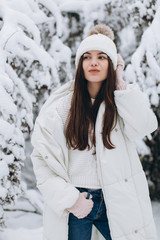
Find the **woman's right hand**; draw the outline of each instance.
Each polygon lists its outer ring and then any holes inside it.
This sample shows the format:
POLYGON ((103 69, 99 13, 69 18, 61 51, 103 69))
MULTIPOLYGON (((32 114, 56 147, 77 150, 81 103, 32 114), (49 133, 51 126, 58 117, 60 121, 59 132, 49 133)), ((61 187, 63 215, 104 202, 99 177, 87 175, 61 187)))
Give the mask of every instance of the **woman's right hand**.
POLYGON ((91 211, 93 207, 93 201, 91 200, 92 196, 91 194, 89 198, 90 199, 86 199, 87 195, 87 192, 83 192, 79 194, 79 197, 75 204, 70 208, 67 208, 67 210, 75 216, 80 219, 86 217, 91 211))

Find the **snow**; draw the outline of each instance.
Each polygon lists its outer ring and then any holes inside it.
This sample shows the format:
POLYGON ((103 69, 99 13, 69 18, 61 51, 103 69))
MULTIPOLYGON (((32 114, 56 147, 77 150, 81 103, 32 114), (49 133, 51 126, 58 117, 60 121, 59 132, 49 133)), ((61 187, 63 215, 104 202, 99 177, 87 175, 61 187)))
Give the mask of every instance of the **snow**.
POLYGON ((136 37, 134 33, 134 28, 133 30, 132 26, 127 26, 119 33, 120 43, 121 45, 120 50, 121 56, 122 54, 124 59, 125 58, 127 62, 126 56, 130 55, 134 52, 134 48, 135 49, 137 44, 136 39, 136 37))
POLYGON ((0 120, 0 134, 4 136, 5 139, 8 139, 13 135, 14 131, 14 125, 12 125, 1 119, 0 120))
POLYGON ((0 186, 0 195, 2 200, 3 198, 3 201, 6 197, 7 193, 7 189, 3 188, 5 187, 0 186))
POLYGON ((160 203, 158 202, 152 202, 152 209, 153 211, 154 219, 156 226, 158 237, 159 240, 160 238, 160 203))
POLYGON ((0 109, 3 113, 4 110, 11 114, 15 114, 17 109, 16 105, 14 104, 12 99, 10 95, 8 94, 7 93, 3 87, 1 85, 0 87, 0 94, 1 98, 0 105, 0 109))
POLYGON ((86 1, 78 1, 80 2, 76 1, 72 0, 73 1, 66 1, 64 4, 64 2, 60 5, 60 9, 63 13, 64 11, 67 12, 78 12, 83 11, 83 9, 84 5, 85 7, 86 1))
MULTIPOLYGON (((0 175, 0 179, 1 179, 6 176, 8 175, 9 171, 7 163, 4 161, 0 161, 0 170, 1 168, 0 175)), ((0 196, 2 196, 1 193, 1 191, 5 191, 4 190, 3 186, 2 189, 0 185, 0 196)))
POLYGON ((55 2, 51 0, 43 1, 45 0, 38 0, 38 2, 45 6, 45 7, 49 9, 50 13, 51 11, 54 17, 55 15, 56 21, 56 26, 57 36, 60 37, 61 37, 62 33, 63 26, 62 25, 62 20, 61 13, 59 8, 55 2))
POLYGON ((26 15, 31 19, 32 19, 34 23, 39 24, 44 22, 53 20, 53 17, 49 18, 43 13, 45 12, 39 11, 39 9, 37 3, 33 1, 29 0, 25 1, 25 0, 18 1, 20 0, 11 0, 13 1, 8 1, 8 5, 10 8, 25 14, 26 15))
POLYGON ((157 82, 159 82, 160 70, 160 51, 159 53, 160 45, 160 36, 159 31, 156 30, 160 28, 160 6, 159 6, 155 15, 155 17, 151 24, 145 31, 142 36, 141 41, 139 46, 132 56, 131 60, 131 64, 128 65, 125 71, 125 78, 129 81, 135 81, 137 80, 143 91, 145 91, 148 95, 150 99, 151 104, 155 106, 158 106, 159 102, 159 96, 158 94, 159 88, 157 88, 157 82))
POLYGON ((145 144, 143 140, 137 140, 135 141, 136 145, 137 152, 143 156, 146 154, 147 155, 151 154, 149 147, 145 144))
POLYGON ((18 25, 22 25, 28 32, 32 34, 34 40, 39 46, 40 42, 40 33, 38 28, 35 24, 33 20, 31 19, 25 14, 21 12, 14 10, 10 8, 6 8, 7 14, 5 14, 6 21, 8 22, 12 22, 13 25, 15 25, 15 29, 18 29, 18 25), (16 15, 16 19, 15 17, 16 15))
POLYGON ((36 42, 24 35, 21 30, 19 30, 13 35, 12 36, 11 40, 8 40, 7 44, 5 46, 9 52, 12 52, 12 54, 18 56, 23 59, 31 60, 27 63, 30 64, 32 63, 30 62, 34 60, 33 59, 37 60, 41 63, 44 68, 49 68, 49 66, 54 73, 55 77, 55 81, 59 81, 56 79, 58 78, 56 74, 57 72, 55 65, 54 59, 50 57, 48 53, 41 47, 36 44, 36 42), (28 51, 24 51, 24 48, 20 46, 23 44, 27 49, 28 47, 28 51))
MULTIPOLYGON (((42 234, 43 228, 41 227, 42 228, 32 229, 24 228, 14 229, 16 230, 10 229, 6 230, 6 232, 2 235, 2 239, 0 240, 42 240, 43 238, 42 234)), ((32 218, 32 222, 37 221, 37 218, 34 219, 32 215, 28 217, 30 218, 28 219, 32 218)), ((22 220, 23 221, 24 221, 23 217, 22 220)))

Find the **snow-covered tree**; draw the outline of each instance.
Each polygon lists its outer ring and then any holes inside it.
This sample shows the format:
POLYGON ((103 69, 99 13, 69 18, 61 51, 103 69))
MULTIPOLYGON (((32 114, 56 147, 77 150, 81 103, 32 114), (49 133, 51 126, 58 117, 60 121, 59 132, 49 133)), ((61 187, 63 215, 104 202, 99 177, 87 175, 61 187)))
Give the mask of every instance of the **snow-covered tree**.
MULTIPOLYGON (((133 55, 131 59, 131 63, 127 66, 125 74, 127 80, 133 82, 137 81, 143 91, 147 94, 150 101, 152 107, 156 114, 159 121, 160 121, 160 113, 159 109, 160 101, 160 34, 158 30, 160 27, 160 6, 159 6, 155 15, 154 19, 150 25, 145 31, 142 36, 139 46, 133 55)), ((151 194, 152 198, 160 200, 160 184, 159 186, 160 178, 160 148, 159 150, 160 142, 160 126, 159 129, 150 136, 146 137, 144 140, 146 144, 150 149, 150 152, 147 154, 141 153, 142 157, 145 171, 148 178, 151 189, 151 194)))
POLYGON ((62 33, 61 26, 61 16, 56 5, 53 1, 31 1, 17 0, 7 1, 5 0, 0 2, 0 65, 0 141, 0 217, 0 226, 4 225, 3 211, 6 207, 17 199, 23 192, 24 187, 21 181, 21 170, 25 156, 25 144, 33 127, 34 118, 37 113, 52 89, 60 84, 60 76, 63 81, 69 79, 71 75, 69 70, 70 68, 70 49, 63 44, 59 37, 62 33), (61 67, 64 71, 64 74, 60 71, 61 67))

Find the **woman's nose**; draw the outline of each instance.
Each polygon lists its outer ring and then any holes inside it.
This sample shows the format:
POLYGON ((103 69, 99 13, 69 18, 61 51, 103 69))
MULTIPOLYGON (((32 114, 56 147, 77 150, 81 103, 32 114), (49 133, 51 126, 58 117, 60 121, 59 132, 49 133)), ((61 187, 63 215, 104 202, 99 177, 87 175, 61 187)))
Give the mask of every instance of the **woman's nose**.
POLYGON ((96 59, 94 58, 92 58, 91 61, 91 66, 97 66, 98 64, 96 59))

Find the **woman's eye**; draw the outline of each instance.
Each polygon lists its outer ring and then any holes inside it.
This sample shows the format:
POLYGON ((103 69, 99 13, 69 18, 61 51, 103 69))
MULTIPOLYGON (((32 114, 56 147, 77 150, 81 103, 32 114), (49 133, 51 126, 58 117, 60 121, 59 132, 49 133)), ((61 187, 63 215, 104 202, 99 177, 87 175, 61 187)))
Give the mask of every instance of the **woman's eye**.
POLYGON ((90 57, 88 56, 83 56, 83 59, 88 59, 90 57))
POLYGON ((99 59, 105 59, 107 58, 103 56, 99 56, 99 59))

